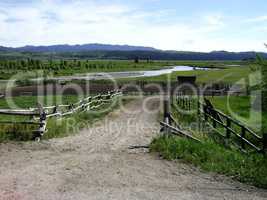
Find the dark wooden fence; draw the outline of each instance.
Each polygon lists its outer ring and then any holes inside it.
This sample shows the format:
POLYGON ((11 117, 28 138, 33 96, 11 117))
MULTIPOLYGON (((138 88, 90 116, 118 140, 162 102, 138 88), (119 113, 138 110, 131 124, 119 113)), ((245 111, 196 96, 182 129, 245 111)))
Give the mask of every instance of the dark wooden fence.
POLYGON ((201 126, 209 125, 214 131, 222 137, 225 141, 232 142, 237 145, 241 149, 245 151, 252 150, 262 153, 266 153, 267 149, 267 137, 265 133, 263 136, 258 135, 257 133, 249 128, 241 122, 225 114, 221 111, 215 108, 212 104, 207 98, 202 98, 205 100, 200 102, 199 97, 191 96, 187 96, 180 94, 173 96, 172 104, 178 106, 185 111, 194 110, 199 119, 198 121, 201 122, 201 126))
POLYGON ((195 137, 188 131, 184 130, 180 127, 178 122, 176 121, 171 112, 170 100, 165 100, 164 103, 164 117, 163 121, 160 122, 161 128, 161 132, 163 132, 166 136, 173 135, 187 138, 192 140, 196 142, 201 142, 200 140, 195 137))
POLYGON ((178 94, 174 100, 174 101, 176 101, 171 103, 176 103, 178 106, 184 110, 188 110, 189 111, 195 108, 196 104, 196 103, 195 99, 191 96, 187 95, 184 95, 178 94))
POLYGON ((214 107, 209 100, 205 98, 203 103, 199 101, 199 108, 198 108, 200 116, 198 117, 203 117, 205 123, 209 123, 209 124, 213 129, 214 130, 224 138, 229 140, 231 139, 238 142, 237 144, 239 145, 241 149, 246 150, 247 148, 248 147, 253 149, 259 152, 265 152, 266 145, 265 143, 266 141, 260 136, 245 125, 238 121, 225 114, 219 110, 215 109, 214 107))
POLYGON ((105 104, 112 102, 117 96, 121 96, 123 94, 119 91, 111 91, 107 93, 94 96, 90 96, 76 103, 68 105, 58 105, 46 107, 40 105, 36 108, 20 110, 4 109, 0 109, 0 115, 23 116, 28 116, 33 120, 20 122, 16 121, 0 121, 0 124, 16 124, 33 125, 37 125, 38 129, 35 131, 33 131, 34 135, 34 139, 39 140, 44 135, 46 131, 47 121, 50 118, 56 117, 58 118, 68 116, 73 114, 79 112, 87 111, 99 108, 105 104))

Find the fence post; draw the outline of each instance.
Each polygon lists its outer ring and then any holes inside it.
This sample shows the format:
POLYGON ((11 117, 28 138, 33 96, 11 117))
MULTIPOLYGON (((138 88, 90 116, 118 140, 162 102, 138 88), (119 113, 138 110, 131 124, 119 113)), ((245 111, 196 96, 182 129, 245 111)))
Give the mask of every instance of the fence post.
POLYGON ((198 95, 197 102, 197 112, 198 126, 198 131, 200 132, 202 127, 201 126, 201 120, 202 122, 201 114, 201 110, 199 109, 201 109, 200 105, 201 107, 199 97, 198 95))
MULTIPOLYGON (((246 130, 242 125, 241 132, 241 137, 244 138, 245 138, 246 130)), ((245 149, 245 143, 243 139, 241 139, 241 145, 242 149, 245 149)))
POLYGON ((110 100, 111 98, 111 97, 110 93, 108 93, 105 100, 110 100))
POLYGON ((169 124, 170 123, 169 116, 170 111, 169 102, 168 100, 164 100, 164 119, 165 123, 169 124))
POLYGON ((58 112, 58 106, 55 106, 53 109, 53 114, 59 113, 58 112))
POLYGON ((267 151, 267 133, 266 133, 264 134, 263 135, 263 153, 265 153, 266 155, 267 151))
MULTIPOLYGON (((170 114, 170 109, 169 100, 166 100, 165 98, 164 103, 164 122, 169 125, 171 125, 170 114)), ((166 129, 164 130, 167 135, 169 135, 169 130, 168 128, 164 128, 166 129)))
POLYGON ((230 129, 231 127, 231 121, 228 117, 227 119, 227 123, 226 134, 226 138, 229 139, 230 139, 231 133, 230 129))
POLYGON ((37 129, 37 133, 34 137, 34 138, 36 141, 40 141, 40 140, 44 134, 46 130, 46 124, 47 126, 46 120, 47 116, 46 118, 46 113, 44 109, 43 110, 43 106, 39 103, 38 102, 38 107, 40 115, 40 121, 39 119, 40 123, 38 131, 37 129))
POLYGON ((207 105, 203 105, 204 114, 204 118, 207 123, 208 120, 207 107, 207 105))
POLYGON ((216 128, 217 126, 217 122, 213 119, 212 118, 213 123, 213 127, 216 128))
POLYGON ((70 104, 68 108, 70 112, 72 109, 73 111, 74 105, 73 104, 70 104))
POLYGON ((170 94, 170 105, 174 105, 174 93, 171 89, 170 94))
POLYGON ((191 100, 189 96, 188 104, 189 102, 188 107, 189 112, 191 109, 191 100))

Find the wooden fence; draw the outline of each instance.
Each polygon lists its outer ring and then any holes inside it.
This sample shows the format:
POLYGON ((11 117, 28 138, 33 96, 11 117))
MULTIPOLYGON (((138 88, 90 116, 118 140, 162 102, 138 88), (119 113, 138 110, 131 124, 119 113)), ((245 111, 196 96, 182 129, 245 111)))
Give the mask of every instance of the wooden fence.
POLYGON ((236 141, 239 146, 242 150, 247 150, 247 147, 251 148, 257 151, 258 152, 265 152, 266 148, 266 142, 264 138, 260 136, 245 125, 238 121, 225 114, 219 110, 215 109, 214 107, 208 99, 204 98, 204 102, 199 102, 198 105, 199 105, 198 109, 199 117, 204 118, 204 122, 209 124, 213 129, 215 131, 219 134, 224 138, 228 140, 236 141))
POLYGON ((178 94, 177 96, 176 94, 175 102, 171 102, 174 103, 176 103, 178 106, 184 110, 188 110, 189 111, 195 108, 196 102, 194 98, 191 97, 193 96, 185 95, 178 94))
MULTIPOLYGON (((204 98, 204 102, 199 101, 199 97, 189 96, 185 96, 181 94, 177 94, 171 102, 175 105, 186 111, 194 110, 199 120, 197 121, 202 122, 201 126, 209 125, 209 126, 224 139, 238 145, 239 148, 245 151, 251 149, 261 153, 266 153, 267 149, 267 135, 263 133, 263 136, 260 136, 252 130, 242 123, 225 114, 221 111, 215 108, 210 101, 206 98, 204 98)), ((171 113, 172 112, 165 109, 165 112, 171 113)), ((167 116, 172 114, 164 114, 167 116)))
POLYGON ((195 137, 188 131, 184 130, 180 127, 178 122, 176 121, 171 112, 169 100, 165 100, 164 103, 164 118, 162 122, 160 122, 161 127, 161 132, 168 136, 171 134, 172 135, 183 137, 190 139, 196 142, 201 142, 200 140, 195 137))
POLYGON ((57 105, 53 106, 45 107, 38 105, 38 108, 24 109, 19 110, 5 109, 0 109, 0 115, 23 116, 28 116, 33 119, 29 121, 18 122, 14 121, 0 121, 0 124, 16 124, 33 125, 37 125, 38 129, 34 131, 34 139, 39 140, 44 135, 46 131, 47 121, 50 118, 56 117, 58 118, 68 116, 78 112, 87 111, 99 108, 103 105, 112 102, 117 96, 121 96, 123 94, 119 91, 111 91, 105 94, 100 94, 96 96, 90 96, 73 104, 67 105, 57 105))

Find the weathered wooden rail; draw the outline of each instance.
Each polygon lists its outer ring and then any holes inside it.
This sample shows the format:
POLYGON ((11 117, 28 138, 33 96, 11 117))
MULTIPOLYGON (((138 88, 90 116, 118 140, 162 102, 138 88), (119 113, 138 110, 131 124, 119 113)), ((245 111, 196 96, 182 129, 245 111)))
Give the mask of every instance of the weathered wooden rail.
POLYGON ((117 96, 121 96, 123 94, 119 91, 111 91, 105 94, 100 94, 96 96, 90 96, 86 98, 81 100, 76 103, 68 105, 59 105, 44 107, 40 105, 36 108, 16 110, 8 109, 0 109, 0 115, 23 116, 28 116, 33 119, 29 121, 10 121, 6 120, 4 121, 0 121, 0 124, 14 124, 33 125, 37 125, 39 129, 33 131, 34 135, 34 139, 40 140, 47 130, 46 129, 47 124, 47 120, 54 117, 59 118, 71 115, 78 112, 82 112, 91 110, 99 108, 105 104, 112 102, 117 96))
POLYGON ((179 125, 178 123, 172 115, 170 109, 170 104, 169 100, 165 100, 164 103, 164 121, 160 122, 161 127, 161 132, 165 132, 163 133, 168 136, 169 135, 171 134, 177 136, 183 137, 189 139, 190 139, 197 142, 201 142, 200 140, 193 136, 190 132, 183 130, 182 129, 179 125))
POLYGON ((192 96, 186 96, 179 94, 175 96, 174 101, 172 102, 176 104, 186 111, 187 110, 194 110, 197 115, 199 119, 199 122, 204 122, 200 125, 202 126, 206 124, 214 130, 218 134, 227 141, 231 141, 238 145, 239 148, 246 151, 249 149, 252 149, 258 152, 262 153, 266 153, 267 149, 267 137, 265 133, 263 136, 260 136, 241 122, 225 114, 221 111, 215 108, 209 100, 205 97, 203 102, 199 101, 199 98, 192 96))
POLYGON ((208 123, 213 129, 214 130, 224 138, 228 140, 232 139, 238 141, 241 148, 241 149, 246 150, 246 146, 252 148, 258 152, 265 152, 266 144, 264 138, 260 136, 245 125, 238 121, 225 114, 219 110, 215 109, 208 99, 204 99, 206 103, 199 102, 199 111, 200 117, 202 117, 206 123, 208 123), (220 129, 220 128, 224 130, 224 132, 220 129))

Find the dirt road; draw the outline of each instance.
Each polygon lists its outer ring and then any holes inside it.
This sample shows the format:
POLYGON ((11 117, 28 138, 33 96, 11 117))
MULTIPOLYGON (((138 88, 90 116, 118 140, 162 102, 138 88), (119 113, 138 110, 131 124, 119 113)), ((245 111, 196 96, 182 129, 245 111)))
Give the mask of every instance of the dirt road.
POLYGON ((157 112, 159 105, 158 100, 139 99, 131 102, 127 106, 128 113, 121 109, 110 114, 102 121, 74 136, 37 143, 5 144, 0 144, 0 200, 75 200, 114 199, 118 200, 135 199, 198 199, 256 199, 267 199, 267 191, 261 190, 238 183, 221 176, 201 172, 195 168, 178 162, 171 162, 160 159, 157 155, 150 154, 143 149, 128 150, 130 145, 144 145, 149 144, 152 138, 158 133, 157 112), (141 106, 146 102, 147 112, 141 106))

